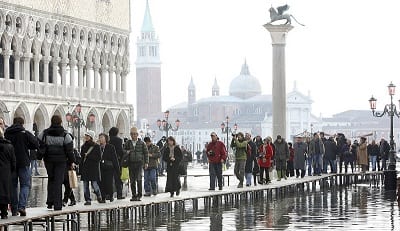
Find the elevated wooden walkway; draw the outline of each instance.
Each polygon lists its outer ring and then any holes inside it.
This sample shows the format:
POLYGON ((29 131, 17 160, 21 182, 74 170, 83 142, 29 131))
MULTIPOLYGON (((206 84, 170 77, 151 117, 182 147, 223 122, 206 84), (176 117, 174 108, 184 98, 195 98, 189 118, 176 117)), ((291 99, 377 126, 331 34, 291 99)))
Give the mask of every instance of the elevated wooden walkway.
MULTIPOLYGON (((0 230, 13 230, 12 227, 18 226, 23 227, 23 230, 37 230, 33 227, 39 226, 46 230, 60 230, 60 226, 64 230, 80 230, 83 222, 87 223, 87 227, 97 230, 100 226, 101 220, 106 219, 111 226, 117 230, 122 219, 129 219, 135 222, 139 219, 156 217, 161 213, 165 213, 170 216, 176 209, 185 211, 185 203, 191 203, 193 211, 199 209, 199 202, 203 201, 202 208, 207 209, 224 204, 233 203, 241 203, 247 200, 252 200, 258 198, 263 198, 267 199, 284 196, 290 193, 297 193, 307 191, 311 191, 338 186, 354 185, 359 184, 367 184, 378 187, 383 184, 383 172, 368 172, 366 173, 334 174, 324 174, 321 176, 307 176, 303 178, 291 178, 287 180, 274 181, 270 184, 239 188, 235 186, 226 186, 223 190, 209 191, 207 188, 193 191, 182 191, 180 195, 171 198, 168 193, 161 193, 156 196, 148 197, 143 197, 141 201, 130 202, 129 198, 122 200, 116 200, 110 203, 100 204, 94 201, 91 206, 84 206, 82 202, 72 207, 65 207, 60 211, 52 211, 44 207, 28 208, 26 217, 15 216, 0 220, 0 230)), ((209 175, 198 175, 197 177, 204 176, 209 175)))

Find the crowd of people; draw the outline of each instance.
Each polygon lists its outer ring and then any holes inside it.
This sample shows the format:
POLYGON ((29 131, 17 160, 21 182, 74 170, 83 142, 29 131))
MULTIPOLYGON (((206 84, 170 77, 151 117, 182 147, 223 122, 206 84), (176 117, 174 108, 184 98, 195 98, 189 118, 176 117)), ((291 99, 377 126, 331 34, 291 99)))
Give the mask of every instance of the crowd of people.
MULTIPOLYGON (((162 137, 156 144, 148 137, 140 139, 137 127, 130 128, 130 139, 120 139, 118 128, 112 127, 107 134, 101 132, 97 137, 94 131, 87 130, 84 135, 84 143, 79 149, 74 147, 74 137, 62 127, 62 118, 55 114, 51 119, 51 126, 40 133, 33 127, 34 135, 24 128, 24 120, 20 117, 14 118, 12 126, 7 127, 0 117, 0 166, 3 170, 0 180, 0 210, 2 220, 7 218, 9 204, 13 216, 26 216, 27 201, 31 186, 31 176, 39 173, 31 171, 31 162, 36 159, 43 160, 48 175, 47 198, 46 202, 48 209, 60 210, 65 206, 74 206, 77 202, 70 184, 69 170, 77 170, 83 185, 85 205, 91 205, 91 187, 99 203, 113 202, 116 190, 116 199, 123 199, 123 184, 121 177, 123 171, 129 172, 129 178, 132 195, 130 201, 140 201, 143 196, 155 196, 158 192, 158 176, 164 176, 164 170, 167 174, 165 190, 171 197, 178 196, 182 188, 187 187, 187 166, 193 161, 191 152, 177 144, 174 137, 162 137), (185 176, 183 186, 180 180, 181 176, 185 176), (64 184, 64 194, 62 189, 64 184)), ((238 187, 270 183, 272 170, 276 171, 277 181, 291 177, 304 178, 307 172, 309 176, 327 173, 348 172, 348 166, 353 173, 357 165, 362 172, 368 171, 370 165, 373 171, 386 169, 390 146, 387 141, 382 138, 378 145, 373 139, 369 145, 365 137, 360 137, 360 141, 347 139, 342 133, 326 138, 324 132, 314 133, 312 138, 297 136, 292 144, 279 135, 273 140, 270 136, 263 139, 259 136, 252 138, 251 134, 239 132, 232 135, 230 146, 233 150, 234 164, 234 173, 239 182, 238 187)), ((223 170, 230 161, 225 144, 220 141, 217 133, 211 132, 210 139, 203 151, 196 152, 197 160, 208 166, 210 179, 209 190, 223 190, 223 170)))

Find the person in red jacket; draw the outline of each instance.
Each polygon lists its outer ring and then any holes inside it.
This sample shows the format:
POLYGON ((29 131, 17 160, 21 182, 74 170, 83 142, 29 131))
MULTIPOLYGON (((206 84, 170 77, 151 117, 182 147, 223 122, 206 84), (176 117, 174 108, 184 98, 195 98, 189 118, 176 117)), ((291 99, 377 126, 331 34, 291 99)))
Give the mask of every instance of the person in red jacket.
POLYGON ((258 166, 259 164, 260 170, 260 179, 259 184, 267 184, 271 182, 269 176, 269 169, 271 166, 272 160, 273 154, 274 156, 273 149, 273 148, 271 144, 271 141, 266 138, 265 140, 264 138, 264 144, 259 147, 258 166), (264 171, 265 173, 265 181, 264 178, 264 171))
POLYGON ((222 179, 223 181, 222 174, 222 166, 225 161, 226 161, 227 157, 226 148, 223 142, 219 141, 219 139, 216 133, 212 131, 211 136, 211 142, 207 145, 206 150, 207 155, 209 164, 210 186, 209 190, 215 190, 215 182, 217 177, 219 190, 223 189, 222 179))

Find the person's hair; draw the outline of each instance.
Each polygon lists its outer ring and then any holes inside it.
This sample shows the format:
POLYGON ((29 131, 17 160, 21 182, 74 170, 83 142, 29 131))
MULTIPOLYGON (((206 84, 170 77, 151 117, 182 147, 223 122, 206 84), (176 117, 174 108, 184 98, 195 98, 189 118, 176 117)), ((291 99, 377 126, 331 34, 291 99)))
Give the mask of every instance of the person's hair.
POLYGON ((173 141, 173 145, 176 145, 176 141, 174 137, 170 136, 167 138, 167 143, 169 140, 173 141))
POLYGON ((4 139, 4 132, 2 128, 0 126, 0 139, 4 139))
POLYGON ((110 142, 109 141, 109 136, 105 133, 101 133, 100 132, 99 137, 101 136, 105 137, 106 143, 110 142))
POLYGON ((288 146, 291 147, 292 147, 292 143, 290 142, 288 142, 288 146))
POLYGON ((116 127, 111 127, 108 133, 109 133, 109 136, 117 136, 119 132, 119 129, 116 127))
POLYGON ((144 137, 143 141, 146 142, 151 142, 151 141, 150 137, 144 137))
POLYGON ((14 117, 13 122, 13 124, 23 125, 24 123, 24 119, 21 117, 14 117))
POLYGON ((51 125, 61 125, 62 123, 62 121, 61 116, 57 115, 53 115, 51 118, 51 125))
POLYGON ((313 134, 314 137, 319 134, 316 132, 313 134))

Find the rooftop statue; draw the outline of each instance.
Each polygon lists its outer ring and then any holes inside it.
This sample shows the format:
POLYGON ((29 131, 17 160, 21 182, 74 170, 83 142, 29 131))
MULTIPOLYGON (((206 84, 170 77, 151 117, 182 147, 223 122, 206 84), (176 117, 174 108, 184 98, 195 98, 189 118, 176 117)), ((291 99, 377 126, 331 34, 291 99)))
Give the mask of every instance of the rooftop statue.
POLYGON ((286 11, 289 9, 289 5, 285 4, 285 5, 277 7, 276 9, 271 6, 270 10, 269 8, 270 16, 271 21, 267 24, 270 24, 276 21, 282 20, 286 20, 286 22, 282 25, 291 25, 291 18, 292 18, 300 25, 304 26, 304 25, 298 22, 292 14, 284 13, 286 11))

